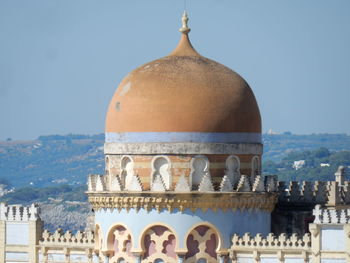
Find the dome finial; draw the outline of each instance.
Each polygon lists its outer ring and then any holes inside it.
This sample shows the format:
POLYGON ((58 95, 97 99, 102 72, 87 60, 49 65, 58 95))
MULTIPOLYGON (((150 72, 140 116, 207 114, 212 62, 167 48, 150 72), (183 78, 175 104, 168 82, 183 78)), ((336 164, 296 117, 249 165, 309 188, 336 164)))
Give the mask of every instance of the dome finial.
POLYGON ((182 16, 182 26, 179 30, 180 32, 184 34, 188 34, 189 33, 191 29, 188 26, 188 20, 189 20, 186 10, 185 10, 182 16))

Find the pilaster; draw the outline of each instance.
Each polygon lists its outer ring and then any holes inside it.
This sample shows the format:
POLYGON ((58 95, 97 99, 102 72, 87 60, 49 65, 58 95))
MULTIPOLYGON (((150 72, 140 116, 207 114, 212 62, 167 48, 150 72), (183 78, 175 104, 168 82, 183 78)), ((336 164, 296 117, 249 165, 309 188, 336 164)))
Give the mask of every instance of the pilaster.
POLYGON ((4 220, 0 220, 0 262, 5 262, 5 255, 6 237, 6 222, 4 220))
MULTIPOLYGON (((343 230, 345 234, 345 247, 348 248, 350 248, 350 224, 345 224, 343 230)), ((346 252, 346 257, 347 263, 350 263, 350 249, 348 249, 346 252)))
POLYGON ((39 245, 39 241, 42 235, 42 227, 43 225, 41 220, 39 219, 38 219, 34 221, 28 221, 29 233, 29 238, 28 242, 29 246, 28 249, 29 261, 32 262, 39 262, 39 255, 37 246, 39 245))
POLYGON ((312 263, 320 263, 321 261, 321 256, 320 252, 321 248, 321 235, 320 226, 317 224, 310 224, 309 227, 309 229, 311 233, 311 249, 312 259, 312 263))

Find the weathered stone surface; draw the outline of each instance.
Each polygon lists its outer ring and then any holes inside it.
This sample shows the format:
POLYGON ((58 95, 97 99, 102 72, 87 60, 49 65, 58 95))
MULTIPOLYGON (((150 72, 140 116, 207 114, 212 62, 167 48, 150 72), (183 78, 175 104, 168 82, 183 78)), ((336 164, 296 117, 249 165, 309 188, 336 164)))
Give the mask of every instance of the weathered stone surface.
POLYGON ((261 155, 263 151, 263 147, 262 144, 256 143, 212 143, 104 143, 104 153, 107 154, 252 154, 261 155))

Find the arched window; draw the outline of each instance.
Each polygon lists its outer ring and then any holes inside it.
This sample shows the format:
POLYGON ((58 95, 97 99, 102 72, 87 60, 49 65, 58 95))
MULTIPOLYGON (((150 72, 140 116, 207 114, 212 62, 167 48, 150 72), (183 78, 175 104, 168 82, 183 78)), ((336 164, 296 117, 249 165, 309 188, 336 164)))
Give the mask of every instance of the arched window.
POLYGON ((116 225, 118 226, 115 226, 109 231, 107 239, 107 246, 108 250, 113 252, 113 256, 111 257, 110 262, 115 263, 119 263, 134 262, 134 257, 131 251, 132 247, 132 240, 130 231, 125 227, 121 225, 116 225))
POLYGON ((171 185, 171 181, 170 164, 170 160, 167 158, 163 156, 159 156, 161 157, 155 157, 152 162, 152 174, 151 178, 152 184, 157 178, 159 176, 164 184, 166 190, 169 190, 171 185))
POLYGON ((124 188, 124 189, 128 190, 129 185, 134 174, 134 163, 130 156, 123 156, 121 160, 121 183, 124 188))
POLYGON ((211 262, 217 262, 217 254, 216 252, 218 248, 219 244, 219 235, 217 231, 211 227, 207 225, 200 225, 191 230, 191 231, 188 235, 186 240, 187 252, 185 262, 198 262, 202 263, 211 262))
POLYGON ((230 155, 226 160, 226 166, 225 173, 228 177, 233 187, 234 186, 235 186, 239 180, 240 178, 240 161, 238 157, 234 155, 230 155))
POLYGON ((207 157, 205 156, 196 156, 192 159, 191 164, 192 167, 191 172, 191 179, 190 177, 192 188, 195 189, 196 189, 201 182, 201 181, 203 177, 209 170, 209 162, 207 157))
POLYGON ((156 225, 151 227, 144 232, 142 236, 142 249, 144 250, 142 263, 147 263, 151 262, 158 263, 165 263, 163 262, 172 263, 177 263, 176 245, 176 238, 174 233, 170 229, 165 226, 160 225, 156 225))

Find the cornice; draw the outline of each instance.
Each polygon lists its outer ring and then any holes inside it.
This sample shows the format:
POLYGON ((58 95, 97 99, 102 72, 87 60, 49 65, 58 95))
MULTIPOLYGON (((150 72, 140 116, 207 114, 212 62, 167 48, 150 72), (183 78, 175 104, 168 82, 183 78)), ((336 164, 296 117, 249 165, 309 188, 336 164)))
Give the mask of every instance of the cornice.
POLYGON ((277 201, 277 195, 274 193, 238 192, 210 193, 180 193, 168 192, 164 193, 154 192, 104 192, 87 192, 88 198, 89 201, 95 211, 103 209, 116 209, 120 210, 125 209, 128 211, 133 208, 137 210, 144 209, 148 211, 154 209, 159 212, 165 209, 171 212, 175 209, 177 209, 182 212, 186 209, 190 209, 194 212, 199 209, 204 212, 211 208, 214 212, 220 209, 224 211, 231 210, 241 210, 256 209, 271 212, 274 208, 277 201))

